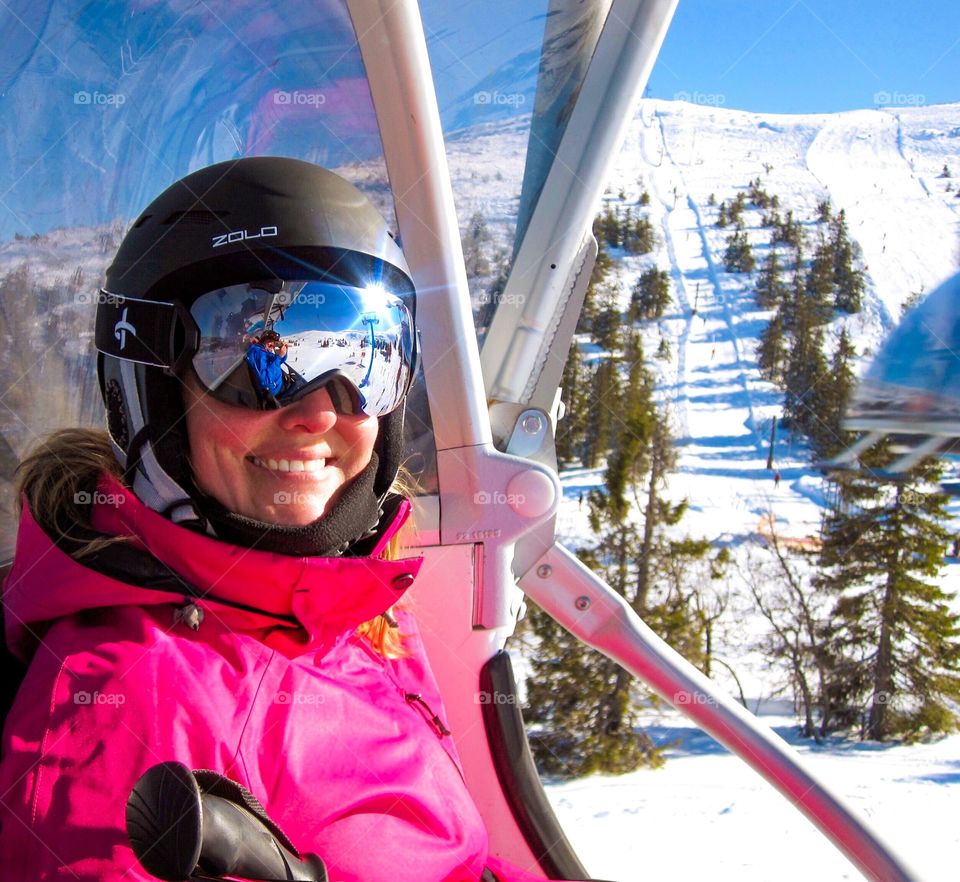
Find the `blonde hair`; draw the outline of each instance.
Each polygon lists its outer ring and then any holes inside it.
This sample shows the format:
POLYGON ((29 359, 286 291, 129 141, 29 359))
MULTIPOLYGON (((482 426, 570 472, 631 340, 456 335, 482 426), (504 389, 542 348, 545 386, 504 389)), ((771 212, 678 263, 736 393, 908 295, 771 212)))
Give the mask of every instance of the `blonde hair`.
MULTIPOLYGON (((32 450, 18 465, 16 477, 16 508, 19 517, 24 499, 35 520, 60 548, 78 561, 110 545, 128 541, 127 537, 108 537, 94 531, 90 522, 90 504, 101 474, 107 472, 123 482, 122 469, 114 454, 108 434, 103 429, 71 428, 54 432, 32 450)), ((375 651, 387 658, 399 658, 406 654, 403 645, 404 636, 396 625, 391 611, 362 624, 357 629, 357 634, 367 640, 375 651)), ((417 491, 415 479, 402 467, 392 488, 395 493, 408 496, 417 491)), ((382 555, 386 560, 402 558, 403 536, 408 532, 406 527, 391 538, 382 555)))

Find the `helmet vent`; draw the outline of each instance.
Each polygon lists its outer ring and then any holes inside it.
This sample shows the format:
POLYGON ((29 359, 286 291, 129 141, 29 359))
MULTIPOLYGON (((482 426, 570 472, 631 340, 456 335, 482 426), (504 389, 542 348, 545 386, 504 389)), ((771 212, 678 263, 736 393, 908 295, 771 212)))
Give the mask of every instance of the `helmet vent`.
POLYGON ((170 225, 174 224, 205 228, 215 224, 220 225, 223 218, 227 217, 230 213, 225 211, 217 212, 206 210, 189 210, 187 211, 175 211, 163 221, 163 225, 170 225))
POLYGON ((148 221, 154 216, 151 214, 145 214, 138 219, 134 225, 132 229, 137 229, 144 225, 148 221))

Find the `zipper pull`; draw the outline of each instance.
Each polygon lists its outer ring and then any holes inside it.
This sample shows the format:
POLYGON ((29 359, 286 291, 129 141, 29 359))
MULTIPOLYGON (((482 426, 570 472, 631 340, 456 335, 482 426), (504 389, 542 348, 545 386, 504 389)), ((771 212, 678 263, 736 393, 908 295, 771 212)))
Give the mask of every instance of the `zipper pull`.
POLYGON ((450 736, 451 733, 440 718, 432 709, 419 693, 405 693, 405 700, 411 705, 416 704, 430 724, 434 727, 440 737, 450 736))

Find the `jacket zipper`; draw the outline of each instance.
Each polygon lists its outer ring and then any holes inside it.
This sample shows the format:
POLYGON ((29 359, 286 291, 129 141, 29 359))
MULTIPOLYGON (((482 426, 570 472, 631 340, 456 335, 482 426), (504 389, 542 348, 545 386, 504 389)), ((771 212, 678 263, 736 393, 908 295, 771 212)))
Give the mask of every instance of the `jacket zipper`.
POLYGON ((440 718, 423 698, 420 693, 414 693, 406 692, 404 697, 408 704, 417 706, 426 719, 441 738, 452 735, 440 718))

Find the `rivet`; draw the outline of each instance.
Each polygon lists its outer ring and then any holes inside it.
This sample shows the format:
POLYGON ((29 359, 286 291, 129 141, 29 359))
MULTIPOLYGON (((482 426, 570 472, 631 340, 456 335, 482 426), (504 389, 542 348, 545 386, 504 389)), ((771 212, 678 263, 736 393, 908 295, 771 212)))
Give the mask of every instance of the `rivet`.
POLYGON ((540 417, 536 415, 529 415, 523 419, 521 426, 524 432, 528 434, 533 435, 540 433, 542 429, 542 421, 540 417))
POLYGON ((392 579, 392 587, 399 592, 405 590, 411 586, 415 578, 413 574, 409 573, 403 573, 396 576, 392 579))
POLYGON ((591 606, 591 599, 585 596, 579 596, 575 601, 575 606, 578 611, 583 611, 587 610, 591 606))
POLYGON ((543 579, 549 578, 552 574, 552 567, 548 564, 541 564, 537 569, 537 576, 543 579))

